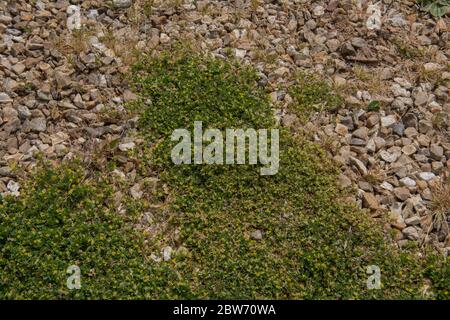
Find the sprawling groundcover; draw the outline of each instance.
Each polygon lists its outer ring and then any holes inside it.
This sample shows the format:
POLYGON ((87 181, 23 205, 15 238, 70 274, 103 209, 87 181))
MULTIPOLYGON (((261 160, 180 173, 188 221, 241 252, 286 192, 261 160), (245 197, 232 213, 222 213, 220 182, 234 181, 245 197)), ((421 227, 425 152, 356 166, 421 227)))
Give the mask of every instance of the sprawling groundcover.
POLYGON ((127 215, 118 215, 109 204, 112 196, 108 184, 85 172, 76 164, 66 164, 56 168, 44 168, 29 183, 20 199, 5 198, 0 206, 0 298, 168 298, 275 299, 418 298, 426 297, 447 298, 450 275, 447 260, 431 253, 421 258, 414 249, 401 252, 394 248, 378 223, 373 222, 368 213, 340 200, 346 194, 336 186, 336 168, 320 147, 280 129, 280 170, 275 176, 261 176, 257 165, 174 165, 170 158, 170 151, 174 144, 169 138, 174 129, 183 128, 191 129, 195 120, 203 122, 204 128, 244 128, 265 129, 276 128, 270 105, 263 91, 258 87, 256 73, 250 68, 196 54, 173 53, 144 58, 132 69, 132 81, 140 98, 132 107, 140 113, 140 130, 150 146, 146 166, 157 171, 160 178, 169 187, 170 213, 167 217, 171 232, 157 240, 174 248, 186 248, 183 253, 173 255, 171 260, 156 262, 150 258, 152 244, 147 242, 134 225, 139 205, 131 206, 127 215), (66 267, 73 264, 81 266, 83 287, 79 290, 68 290, 66 286, 66 267), (381 269, 381 289, 368 290, 366 268, 373 264, 381 269), (262 239, 251 235, 257 230, 261 231, 262 239), (422 296, 426 286, 432 295, 422 296))

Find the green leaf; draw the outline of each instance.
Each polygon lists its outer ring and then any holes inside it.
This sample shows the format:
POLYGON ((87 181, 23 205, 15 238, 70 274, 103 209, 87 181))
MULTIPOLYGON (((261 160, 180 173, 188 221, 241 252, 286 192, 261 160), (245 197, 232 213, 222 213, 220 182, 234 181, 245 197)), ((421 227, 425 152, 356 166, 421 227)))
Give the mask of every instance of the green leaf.
POLYGON ((446 13, 447 9, 447 5, 439 0, 428 5, 424 8, 425 11, 430 13, 431 14, 435 17, 441 17, 446 13))
POLYGON ((111 141, 110 144, 110 149, 112 149, 112 150, 117 148, 120 142, 120 139, 115 139, 111 141))
POLYGON ((438 17, 439 17, 443 16, 446 12, 446 7, 441 5, 442 4, 435 3, 431 5, 430 12, 433 16, 438 17))
POLYGON ((380 106, 380 101, 376 100, 372 101, 371 101, 368 106, 367 110, 370 111, 374 111, 379 110, 380 106))

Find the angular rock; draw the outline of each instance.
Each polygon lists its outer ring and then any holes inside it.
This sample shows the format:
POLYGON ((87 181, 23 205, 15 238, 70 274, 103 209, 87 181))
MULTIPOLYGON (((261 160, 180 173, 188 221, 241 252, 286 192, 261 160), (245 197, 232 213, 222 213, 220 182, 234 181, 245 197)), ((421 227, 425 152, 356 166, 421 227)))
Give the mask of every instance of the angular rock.
POLYGON ((424 180, 425 181, 429 181, 435 177, 435 174, 431 172, 420 172, 418 175, 420 179, 424 180))
POLYGON ((416 228, 412 226, 410 226, 402 230, 402 232, 405 236, 407 238, 410 240, 418 240, 419 238, 419 234, 416 228))
POLYGON ((395 188, 393 192, 398 199, 402 201, 406 201, 411 195, 409 189, 404 187, 397 187, 399 188, 395 188))
POLYGON ((354 157, 350 157, 350 162, 354 165, 355 165, 358 170, 363 176, 367 175, 368 170, 362 161, 354 157))
POLYGON ((0 95, 0 103, 12 103, 13 101, 8 94, 1 92, 0 95))
POLYGON ((375 210, 379 209, 380 203, 379 205, 379 201, 372 193, 364 192, 363 194, 362 203, 364 208, 368 208, 374 210, 375 210))
POLYGON ((250 236, 253 240, 262 240, 263 236, 262 232, 260 231, 262 230, 256 230, 252 232, 250 236))
POLYGON ((437 160, 441 160, 444 154, 444 151, 442 147, 436 144, 432 144, 430 147, 430 154, 433 159, 437 160))
POLYGON ((395 115, 388 115, 390 116, 381 117, 381 123, 382 127, 389 127, 396 123, 397 121, 397 119, 395 115))
POLYGON ((379 154, 382 160, 383 160, 389 163, 395 162, 398 158, 398 155, 395 153, 391 153, 387 151, 383 150, 379 152, 379 154))
POLYGON ((416 186, 416 182, 412 179, 408 177, 406 177, 401 179, 400 180, 400 184, 406 187, 411 188, 416 186))
POLYGON ((368 128, 364 127, 361 127, 353 132, 352 135, 357 138, 361 139, 365 141, 368 139, 368 132, 369 132, 368 128))
POLYGON ((31 130, 37 132, 45 132, 47 128, 47 123, 45 118, 43 117, 37 117, 39 118, 35 118, 30 121, 29 124, 31 130))

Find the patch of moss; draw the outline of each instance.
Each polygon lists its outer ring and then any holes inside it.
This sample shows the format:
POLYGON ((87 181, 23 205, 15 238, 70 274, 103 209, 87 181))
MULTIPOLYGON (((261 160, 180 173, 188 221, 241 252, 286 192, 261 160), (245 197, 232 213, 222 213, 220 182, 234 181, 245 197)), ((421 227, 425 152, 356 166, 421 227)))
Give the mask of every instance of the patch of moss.
MULTIPOLYGON (((149 261, 142 234, 134 227, 136 212, 129 210, 127 215, 119 215, 112 205, 108 205, 113 197, 112 188, 95 177, 88 177, 80 163, 75 162, 61 166, 40 168, 22 189, 20 198, 7 197, 0 202, 0 299, 114 299, 168 297, 165 290, 170 290, 172 282, 178 282, 177 276, 170 270, 149 261), (71 274, 67 272, 68 266, 79 266, 81 273, 81 288, 69 290, 67 286, 67 279, 71 274)), ((178 289, 183 286, 177 283, 178 289)), ((171 297, 177 296, 172 292, 171 297)))
MULTIPOLYGON (((173 216, 170 223, 181 233, 173 245, 184 245, 190 252, 191 258, 176 262, 177 271, 189 282, 190 292, 189 297, 227 299, 278 298, 335 298, 420 298, 425 276, 423 270, 425 261, 410 253, 396 251, 377 224, 363 211, 337 201, 341 195, 336 186, 337 169, 318 146, 297 138, 282 130, 280 140, 281 156, 279 173, 273 176, 260 176, 258 166, 173 165, 170 159, 170 133, 177 128, 191 128, 195 120, 203 121, 205 128, 274 128, 269 101, 258 88, 252 70, 200 55, 175 55, 163 54, 160 58, 145 59, 134 68, 134 81, 142 100, 133 106, 142 112, 140 126, 152 143, 156 143, 152 156, 152 162, 162 179, 171 188, 173 216), (366 268, 370 265, 379 265, 382 275, 382 290, 368 290, 366 286, 366 268), (251 232, 262 229, 263 237, 260 241, 252 239, 251 232)), ((334 107, 340 103, 323 83, 305 80, 305 87, 297 86, 293 92, 299 103, 299 111, 322 106, 334 107)), ((445 262, 437 258, 434 270, 442 276, 448 275, 445 262)))
POLYGON ((134 106, 143 111, 140 119, 141 127, 155 139, 170 135, 175 129, 184 128, 192 129, 194 121, 202 121, 205 127, 223 129, 232 127, 245 128, 264 128, 273 126, 274 120, 264 93, 257 89, 257 74, 250 68, 228 63, 214 59, 204 59, 200 56, 178 54, 177 63, 173 63, 173 55, 166 54, 158 60, 148 57, 144 58, 133 67, 135 88, 141 95, 142 99, 134 106))

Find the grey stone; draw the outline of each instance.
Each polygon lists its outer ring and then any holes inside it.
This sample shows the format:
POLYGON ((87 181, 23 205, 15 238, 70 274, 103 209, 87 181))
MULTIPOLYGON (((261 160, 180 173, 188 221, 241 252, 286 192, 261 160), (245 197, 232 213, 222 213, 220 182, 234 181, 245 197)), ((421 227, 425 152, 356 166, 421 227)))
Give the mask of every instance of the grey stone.
POLYGON ((395 162, 398 158, 398 155, 395 153, 391 153, 387 151, 383 150, 379 152, 379 154, 382 160, 383 160, 389 163, 395 162))
POLYGON ((422 106, 426 104, 428 100, 428 95, 424 92, 423 91, 419 91, 415 96, 414 102, 416 106, 422 106))
POLYGON ((419 121, 419 132, 423 134, 427 133, 429 131, 433 128, 433 126, 432 122, 428 120, 423 119, 419 121))
POLYGON ((382 80, 387 80, 392 79, 393 76, 391 68, 383 68, 381 71, 380 76, 382 80))
POLYGON ((411 188, 416 186, 416 182, 412 179, 408 177, 407 177, 400 179, 400 184, 406 187, 411 188))
POLYGON ((443 67, 440 65, 439 64, 430 62, 431 63, 425 63, 423 67, 426 72, 433 72, 440 71, 443 67))
POLYGON ((18 116, 18 114, 17 110, 11 107, 5 107, 2 109, 3 113, 3 121, 6 122, 10 122, 16 120, 18 116))
POLYGON ((377 150, 379 150, 385 147, 386 145, 386 141, 382 137, 378 137, 378 136, 373 138, 376 146, 377 150))
POLYGON ((394 189, 394 187, 389 183, 385 181, 384 182, 380 184, 380 187, 384 189, 389 191, 393 191, 394 189))
POLYGON ((411 240, 418 240, 419 238, 419 234, 416 228, 412 226, 410 226, 403 229, 402 232, 405 236, 406 237, 411 240))
POLYGON ((369 132, 368 128, 364 127, 361 127, 353 132, 352 135, 357 138, 364 140, 364 141, 368 139, 368 132, 369 132))
POLYGON ((366 167, 362 161, 354 157, 351 157, 349 158, 351 163, 356 166, 358 170, 363 176, 367 174, 367 172, 368 172, 366 167))
POLYGON ((374 139, 369 139, 369 140, 366 145, 366 148, 369 153, 375 153, 377 149, 376 146, 374 139))
POLYGON ((380 209, 379 208, 380 204, 379 201, 372 193, 364 192, 363 194, 362 203, 364 208, 368 208, 374 210, 380 209))
POLYGON ((394 133, 401 137, 401 135, 402 137, 405 129, 405 127, 403 123, 397 123, 392 126, 392 128, 394 133))
POLYGON ((420 216, 414 215, 416 216, 413 216, 404 220, 406 224, 406 225, 410 226, 419 225, 421 221, 421 220, 420 216))
POLYGON ((441 160, 444 154, 444 151, 442 147, 436 144, 432 144, 430 147, 430 154, 433 159, 437 160, 441 160))
POLYGON ((403 78, 397 77, 393 79, 395 80, 394 81, 402 87, 406 89, 410 89, 412 88, 412 84, 407 80, 403 78))
POLYGON ((42 132, 46 131, 47 127, 46 123, 46 119, 43 117, 37 117, 39 118, 35 118, 30 121, 29 124, 31 130, 37 132, 42 132))
POLYGON ((410 96, 410 92, 409 91, 398 84, 396 83, 395 83, 391 86, 391 90, 395 97, 408 97, 410 96))
POLYGON ((388 115, 390 116, 381 117, 381 123, 382 127, 389 127, 396 123, 397 121, 397 119, 395 115, 388 115))
POLYGON ((20 105, 22 106, 18 106, 17 111, 18 109, 18 115, 20 119, 25 120, 30 118, 31 117, 31 113, 27 106, 20 105))
POLYGON ((340 117, 340 123, 346 126, 349 130, 353 130, 354 128, 353 118, 350 116, 340 117))
POLYGON ((7 185, 7 189, 12 193, 17 193, 20 188, 20 185, 16 182, 12 180, 10 180, 7 185))
POLYGON ((351 43, 353 47, 360 48, 366 47, 367 45, 366 41, 362 38, 358 37, 354 37, 353 39, 352 37, 351 43))
POLYGON ((351 56, 356 54, 356 51, 352 45, 352 44, 348 43, 345 43, 340 47, 340 51, 343 56, 351 56))
POLYGON ((327 46, 331 52, 334 52, 338 50, 340 46, 340 42, 336 39, 331 39, 326 42, 326 44, 327 46))
POLYGON ((404 187, 397 187, 399 188, 395 188, 393 192, 398 199, 402 201, 406 201, 410 196, 411 195, 409 189, 408 189, 404 187))
POLYGON ((358 146, 364 146, 366 145, 366 141, 361 139, 356 138, 352 138, 350 142, 351 145, 358 146))
POLYGON ((417 151, 415 147, 413 146, 415 145, 409 144, 411 145, 407 145, 402 148, 402 152, 408 156, 412 155, 413 154, 417 151))
POLYGON ((13 101, 8 94, 2 92, 1 94, 0 92, 0 103, 12 103, 13 101))
POLYGON ((143 194, 143 191, 141 189, 141 185, 139 183, 135 183, 130 189, 130 193, 133 198, 137 200, 142 198, 143 194))
POLYGON ((406 128, 411 127, 417 128, 417 117, 412 113, 407 113, 403 118, 403 123, 404 123, 406 128))
POLYGON ((358 182, 358 187, 362 190, 368 192, 373 192, 373 186, 369 183, 363 180, 362 180, 358 182))
POLYGON ((405 136, 409 138, 413 138, 417 136, 418 134, 417 130, 413 127, 409 127, 405 129, 404 134, 405 136))
POLYGON ((425 180, 423 181, 428 181, 434 178, 435 176, 435 174, 431 172, 420 172, 418 175, 420 179, 425 180))
POLYGON ((380 120, 379 114, 375 113, 371 115, 370 115, 368 119, 367 120, 367 126, 371 128, 378 124, 380 120))
POLYGON ((256 230, 252 232, 250 236, 251 236, 252 239, 257 240, 262 240, 263 236, 262 232, 260 231, 262 230, 256 230))
POLYGON ((69 75, 60 71, 56 71, 55 74, 55 79, 58 86, 63 89, 66 88, 68 88, 71 84, 72 83, 71 79, 69 75))

